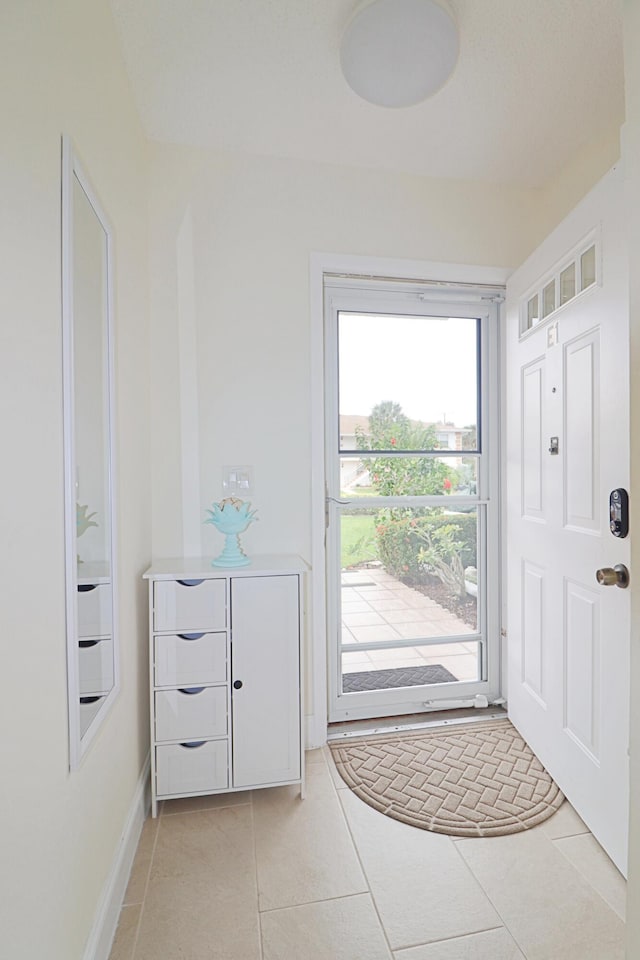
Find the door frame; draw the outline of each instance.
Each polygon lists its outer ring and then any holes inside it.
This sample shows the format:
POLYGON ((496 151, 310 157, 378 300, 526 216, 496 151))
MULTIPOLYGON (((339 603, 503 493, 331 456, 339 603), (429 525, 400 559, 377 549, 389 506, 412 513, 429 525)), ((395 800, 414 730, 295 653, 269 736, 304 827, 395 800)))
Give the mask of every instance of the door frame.
MULTIPOLYGON (((307 599, 309 653, 307 660, 310 669, 306 679, 310 713, 306 717, 306 734, 307 748, 319 747, 327 741, 327 690, 327 630, 325 570, 326 566, 324 488, 325 477, 324 324, 324 277, 325 273, 364 276, 383 279, 420 281, 433 286, 434 291, 443 283, 503 288, 512 269, 503 267, 480 266, 432 261, 407 260, 314 252, 310 254, 310 366, 309 371, 310 393, 311 495, 311 566, 307 599)), ((503 378, 503 356, 500 352, 496 374, 503 378)))

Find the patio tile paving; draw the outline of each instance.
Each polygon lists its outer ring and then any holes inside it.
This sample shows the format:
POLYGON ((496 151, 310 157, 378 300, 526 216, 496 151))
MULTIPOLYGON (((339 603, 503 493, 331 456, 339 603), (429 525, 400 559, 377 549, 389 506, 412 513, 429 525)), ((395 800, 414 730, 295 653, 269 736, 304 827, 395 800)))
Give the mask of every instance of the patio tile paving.
POLYGON ((424 620, 424 610, 420 608, 413 608, 405 607, 401 608, 388 610, 380 610, 378 607, 379 612, 383 614, 386 621, 394 625, 399 624, 417 622, 424 620))
POLYGON ((371 606, 377 611, 386 613, 398 610, 404 610, 411 609, 408 605, 406 599, 394 598, 395 599, 371 600, 371 606))
POLYGON ((370 604, 363 600, 350 600, 341 603, 341 610, 343 614, 348 613, 353 613, 371 611, 372 609, 370 604))
POLYGON ((464 656, 448 657, 444 658, 435 657, 424 661, 428 663, 438 663, 446 667, 456 676, 458 680, 477 680, 478 666, 476 657, 469 655, 464 656))
POLYGON ((472 643, 419 645, 418 641, 427 638, 457 636, 473 633, 473 629, 435 601, 391 576, 381 569, 368 569, 343 572, 342 605, 343 643, 374 643, 400 639, 415 639, 416 646, 393 649, 354 651, 343 654, 343 672, 365 672, 371 670, 388 669, 425 664, 441 664, 461 681, 477 679, 477 643, 472 643))
POLYGON ((357 642, 381 642, 400 639, 400 634, 389 624, 385 623, 381 625, 354 627, 350 631, 357 642))
POLYGON ((379 614, 371 610, 367 612, 345 613, 343 611, 342 620, 343 624, 349 627, 360 626, 369 626, 383 624, 387 621, 379 614))
POLYGON ((395 596, 393 592, 374 585, 372 588, 364 587, 356 589, 352 588, 359 595, 361 599, 365 599, 369 602, 377 600, 392 600, 395 596))

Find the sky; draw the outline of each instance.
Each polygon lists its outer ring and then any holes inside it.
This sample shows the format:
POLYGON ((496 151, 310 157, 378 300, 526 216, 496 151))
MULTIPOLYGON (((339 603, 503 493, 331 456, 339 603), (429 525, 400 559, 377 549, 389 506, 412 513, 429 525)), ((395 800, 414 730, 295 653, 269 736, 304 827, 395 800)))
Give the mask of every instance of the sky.
POLYGON ((400 404, 408 418, 428 422, 440 422, 444 417, 459 427, 476 423, 477 386, 476 377, 476 319, 462 318, 406 317, 341 313, 339 319, 339 362, 340 414, 368 415, 376 404, 382 401, 392 401, 400 404))

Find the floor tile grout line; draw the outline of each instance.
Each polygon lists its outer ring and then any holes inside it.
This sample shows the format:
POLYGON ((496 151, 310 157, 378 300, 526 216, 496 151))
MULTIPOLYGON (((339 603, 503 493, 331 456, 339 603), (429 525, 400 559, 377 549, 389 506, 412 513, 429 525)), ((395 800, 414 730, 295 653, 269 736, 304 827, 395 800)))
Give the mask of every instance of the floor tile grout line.
POLYGON ((453 847, 471 876, 491 905, 502 924, 509 934, 525 959, 527 960, 527 955, 524 948, 516 937, 514 933, 509 926, 501 912, 488 892, 474 872, 466 859, 457 845, 464 839, 491 839, 489 838, 463 838, 455 839, 450 837, 453 847))
POLYGON ((334 902, 370 895, 370 891, 368 887, 367 889, 352 893, 339 895, 294 903, 284 904, 282 906, 272 907, 263 910, 259 909, 259 915, 261 916, 286 910, 290 910, 318 904, 334 902))
POLYGON ((330 780, 333 787, 337 802, 343 818, 350 838, 361 870, 367 886, 369 895, 385 942, 389 953, 390 960, 393 960, 394 954, 387 932, 383 923, 377 903, 371 887, 370 881, 366 871, 352 830, 341 799, 339 792, 329 771, 330 780))
POLYGON ((218 810, 225 810, 234 807, 239 807, 251 805, 252 799, 235 803, 222 804, 210 807, 203 807, 199 809, 181 811, 177 811, 173 813, 164 813, 161 818, 168 817, 186 816, 195 814, 216 812, 218 810))
POLYGON ((250 815, 253 846, 256 906, 259 944, 260 960, 264 959, 264 944, 260 905, 260 893, 258 871, 257 836, 255 825, 255 814, 254 797, 252 791, 250 804, 251 810, 251 815, 250 815))
MULTIPOLYGON (((572 839, 576 837, 590 835, 588 828, 583 831, 576 833, 570 833, 552 837, 545 831, 546 836, 554 843, 559 840, 572 839)), ((541 825, 544 830, 544 821, 541 825)))
POLYGON ((462 934, 458 934, 433 941, 423 941, 396 948, 394 955, 407 950, 412 950, 424 946, 429 947, 474 937, 486 933, 506 929, 504 925, 494 926, 462 934))
MULTIPOLYGON (((595 887, 585 872, 573 861, 568 857, 562 848, 557 842, 566 839, 572 839, 572 837, 561 837, 550 840, 554 847, 561 853, 564 858, 585 882, 589 887, 618 918, 624 923, 626 922, 626 916, 620 914, 604 895, 595 887)), ((593 835, 589 833, 585 834, 578 834, 573 836, 582 836, 593 835)), ((617 870, 612 861, 610 861, 613 868, 617 870)), ((625 883, 625 902, 626 900, 626 881, 625 883)), ((623 880, 626 879, 620 874, 623 880)))
POLYGON ((143 895, 140 907, 139 915, 133 942, 131 956, 131 960, 135 960, 139 941, 142 918, 144 913, 145 906, 150 880, 160 829, 162 816, 157 818, 157 823, 149 861, 149 864, 145 881, 143 895))

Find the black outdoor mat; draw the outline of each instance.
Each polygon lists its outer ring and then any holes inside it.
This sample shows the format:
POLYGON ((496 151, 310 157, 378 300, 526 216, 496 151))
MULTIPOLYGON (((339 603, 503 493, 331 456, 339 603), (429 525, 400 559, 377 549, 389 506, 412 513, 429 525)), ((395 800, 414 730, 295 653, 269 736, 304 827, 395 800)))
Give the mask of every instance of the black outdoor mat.
POLYGON ((440 664, 427 664, 408 667, 350 673, 343 674, 343 693, 371 691, 402 687, 449 682, 454 682, 458 679, 440 664))

